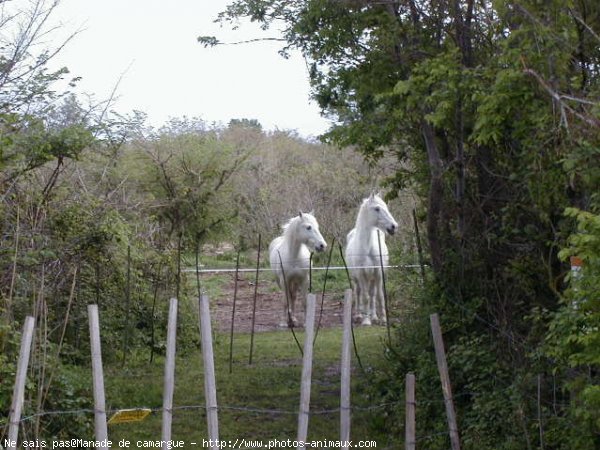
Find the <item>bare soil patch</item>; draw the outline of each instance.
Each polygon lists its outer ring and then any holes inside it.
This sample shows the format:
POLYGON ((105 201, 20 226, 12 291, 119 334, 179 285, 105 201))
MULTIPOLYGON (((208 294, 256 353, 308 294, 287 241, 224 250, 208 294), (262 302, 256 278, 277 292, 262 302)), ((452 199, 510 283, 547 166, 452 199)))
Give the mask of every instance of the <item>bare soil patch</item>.
MULTIPOLYGON (((284 301, 283 292, 275 290, 276 285, 274 280, 259 278, 256 300, 255 325, 255 331, 260 332, 278 330, 283 329, 279 326, 283 319, 284 309, 284 301)), ((254 275, 239 274, 237 282, 237 294, 235 310, 234 331, 238 333, 247 333, 251 331, 252 319, 252 312, 254 300, 254 275)), ((322 309, 321 305, 322 297, 321 292, 315 292, 317 297, 316 314, 316 323, 320 322, 320 327, 342 326, 342 307, 343 293, 326 292, 322 309)), ((235 274, 226 273, 218 275, 229 279, 224 291, 216 300, 216 305, 213 313, 217 329, 222 332, 230 331, 235 287, 235 274)), ((303 305, 296 305, 297 317, 301 322, 304 318, 304 310, 303 305)))

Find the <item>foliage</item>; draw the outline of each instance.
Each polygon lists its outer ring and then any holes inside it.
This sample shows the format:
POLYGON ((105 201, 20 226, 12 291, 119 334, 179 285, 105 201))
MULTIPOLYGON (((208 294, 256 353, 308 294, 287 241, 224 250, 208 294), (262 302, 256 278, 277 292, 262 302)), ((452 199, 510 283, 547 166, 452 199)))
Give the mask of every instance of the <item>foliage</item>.
MULTIPOLYGON (((43 370, 48 372, 48 376, 52 379, 54 388, 42 392, 47 410, 59 411, 64 410, 78 410, 91 407, 90 400, 92 395, 90 380, 90 374, 83 374, 79 368, 71 365, 64 364, 57 358, 57 346, 47 342, 34 342, 33 354, 43 355, 43 359, 32 359, 26 382, 26 390, 33 390, 35 386, 35 376, 43 370)), ((9 406, 12 402, 12 396, 16 371, 16 362, 20 346, 21 333, 10 333, 8 341, 3 342, 3 352, 0 356, 0 404, 9 406)), ((62 415, 57 415, 44 422, 44 426, 49 432, 47 438, 59 439, 74 436, 88 436, 92 430, 92 424, 82 416, 62 415)), ((25 402, 22 416, 28 419, 21 425, 27 429, 40 429, 41 417, 34 416, 36 411, 31 402, 25 402)), ((4 409, 0 413, 0 427, 4 428, 8 423, 9 416, 4 409)))
MULTIPOLYGON (((265 442, 269 439, 289 439, 297 430, 297 412, 301 375, 301 356, 290 332, 270 331, 255 334, 253 365, 247 365, 250 334, 235 335, 233 346, 233 371, 229 373, 229 338, 216 332, 214 346, 220 437, 234 441, 240 436, 250 439, 265 442)), ((320 329, 314 348, 312 411, 334 410, 334 413, 322 413, 310 418, 309 439, 319 440, 326 439, 335 440, 339 438, 339 414, 335 409, 339 407, 339 353, 342 333, 339 328, 320 329)), ((173 432, 187 441, 206 438, 206 420, 196 407, 204 404, 204 393, 202 387, 202 359, 197 351, 177 359, 176 364, 174 403, 178 407, 173 414, 173 432)), ((107 370, 107 397, 115 408, 127 408, 140 405, 160 409, 162 405, 163 357, 151 366, 135 357, 125 370, 113 366, 107 370), (142 377, 145 383, 135 382, 142 377)), ((363 439, 376 440, 378 446, 386 445, 388 437, 385 433, 372 431, 369 427, 372 402, 361 387, 370 383, 369 373, 357 370, 352 379, 354 414, 353 432, 363 439)), ((158 411, 142 422, 110 426, 109 433, 115 439, 143 439, 149 436, 160 436, 162 412, 158 411)), ((384 330, 380 328, 356 329, 356 341, 365 367, 372 367, 381 360, 381 340, 384 330)), ((302 332, 298 331, 298 338, 302 342, 302 332)))
MULTIPOLYGON (((329 243, 334 236, 338 243, 343 241, 348 230, 352 228, 360 201, 369 194, 372 186, 387 169, 382 163, 371 170, 353 151, 330 148, 322 144, 307 142, 291 133, 276 132, 269 136, 254 136, 252 155, 248 158, 247 167, 236 182, 241 221, 240 228, 243 246, 256 245, 258 233, 262 233, 265 243, 280 232, 280 226, 300 210, 313 211, 329 243), (346 182, 353 179, 353 183, 346 182)), ((241 130, 228 130, 225 139, 231 139, 241 130)), ((246 135, 243 139, 247 144, 253 141, 246 135)))
MULTIPOLYGON (((421 317, 435 307, 447 329, 445 337, 454 370, 450 377, 464 398, 458 404, 459 425, 466 448, 521 448, 544 445, 559 448, 591 448, 597 435, 581 432, 574 447, 564 439, 568 430, 581 430, 572 417, 577 405, 558 407, 555 398, 568 399, 571 386, 564 361, 557 372, 553 360, 544 350, 554 314, 566 313, 561 301, 566 267, 557 255, 560 249, 575 242, 573 214, 562 214, 569 205, 596 214, 600 139, 600 119, 598 115, 600 10, 597 2, 530 1, 506 2, 399 1, 389 2, 316 0, 307 2, 237 0, 220 15, 220 21, 233 24, 243 16, 264 26, 280 28, 288 46, 281 51, 300 50, 309 62, 314 98, 338 123, 325 137, 341 146, 353 145, 370 160, 393 156, 397 159, 396 171, 386 182, 395 189, 411 186, 422 200, 434 291, 428 291, 415 313, 421 317), (559 393, 547 388, 547 380, 556 374, 559 393), (536 421, 536 402, 553 407, 540 407, 536 421), (539 401, 536 388, 538 378, 541 384, 539 401), (535 422, 544 430, 536 433, 535 422)), ((400 395, 402 372, 429 346, 426 333, 400 333, 390 366, 400 368, 383 381, 386 395, 400 395)), ((438 430, 444 425, 441 412, 428 408, 420 420, 426 430, 438 430)), ((417 378, 427 388, 434 385, 435 372, 429 364, 420 363, 417 378)), ((595 381, 587 378, 579 389, 590 389, 589 401, 595 396, 595 381)), ((427 448, 444 448, 445 440, 435 438, 427 448)), ((593 327, 585 338, 595 343, 598 333, 593 327)), ((592 358, 592 374, 598 371, 598 361, 592 358)))
MULTIPOLYGON (((26 315, 36 312, 36 328, 46 346, 33 349, 36 355, 46 352, 49 357, 40 359, 27 390, 26 407, 31 414, 50 408, 70 410, 89 407, 89 348, 86 304, 99 304, 103 348, 112 349, 102 356, 106 365, 125 366, 132 355, 152 361, 164 353, 166 337, 166 300, 176 294, 181 300, 177 351, 182 355, 199 347, 195 307, 196 285, 181 270, 195 264, 195 253, 200 246, 202 263, 212 261, 203 254, 202 245, 226 241, 252 248, 256 245, 256 229, 264 233, 264 243, 278 231, 276 224, 297 211, 295 205, 307 199, 307 207, 336 192, 347 203, 343 209, 321 210, 324 222, 335 223, 342 229, 353 220, 358 199, 348 180, 354 178, 366 185, 371 179, 361 158, 347 158, 344 165, 324 144, 308 143, 289 132, 266 133, 252 121, 231 124, 226 128, 209 127, 200 120, 184 118, 173 120, 158 130, 147 127, 136 117, 129 123, 109 117, 86 128, 73 102, 46 122, 60 131, 70 126, 72 119, 81 130, 93 131, 96 137, 57 167, 57 158, 46 160, 14 177, 3 198, 1 222, 4 239, 0 241, 2 313, 3 326, 0 342, 10 361, 5 367, 11 374, 16 356, 8 343, 18 341, 18 326, 26 315), (284 169, 293 171, 293 179, 308 174, 306 181, 293 184, 278 175, 284 169), (355 165, 353 170, 346 167, 350 161, 355 165), (41 396, 46 389, 54 395, 41 396), (260 200, 251 198, 260 191, 260 200)), ((62 417, 42 416, 38 421, 22 423, 29 434, 80 437, 89 433, 89 418, 78 416, 76 426, 66 427, 62 417)), ((20 166, 22 154, 15 151, 15 158, 7 162, 3 175, 20 166)), ((11 386, 5 385, 1 394, 9 399, 11 386)), ((230 254, 224 262, 232 265, 230 254)))
POLYGON ((571 438, 583 447, 585 440, 600 433, 600 380, 594 372, 600 363, 600 288, 600 216, 570 207, 565 213, 577 221, 577 230, 568 239, 568 247, 561 251, 560 255, 563 259, 576 258, 575 265, 570 274, 569 287, 566 291, 562 308, 553 314, 547 341, 547 353, 561 363, 556 367, 566 372, 567 384, 572 394, 570 415, 581 425, 576 432, 571 434, 571 438))
MULTIPOLYGON (((394 442, 401 440, 403 377, 409 369, 417 373, 418 429, 427 430, 420 438, 431 449, 448 448, 444 411, 428 327, 429 313, 440 313, 464 448, 594 448, 598 441, 599 417, 598 290, 600 143, 600 51, 600 6, 593 0, 496 2, 492 1, 236 0, 219 17, 235 26, 241 16, 282 31, 287 44, 281 53, 300 50, 307 59, 314 96, 325 113, 337 119, 325 140, 343 148, 302 140, 292 132, 266 132, 254 119, 233 119, 226 128, 206 125, 201 119, 177 118, 157 130, 145 126, 143 112, 119 118, 53 90, 53 83, 68 74, 64 69, 50 74, 45 67, 52 50, 35 55, 27 43, 36 42, 53 7, 39 0, 26 15, 19 34, 1 33, 0 104, 0 373, 11 377, 21 321, 34 313, 39 337, 25 401, 32 414, 48 408, 76 408, 85 404, 87 379, 80 372, 88 363, 86 304, 99 303, 108 364, 126 364, 131 353, 152 359, 164 349, 165 301, 175 293, 183 302, 179 348, 185 351, 198 347, 192 301, 197 289, 183 278, 181 267, 193 264, 200 244, 227 240, 239 248, 252 248, 260 232, 266 242, 297 208, 314 209, 323 227, 340 241, 352 224, 359 200, 380 183, 394 196, 407 187, 418 198, 419 218, 424 219, 430 272, 414 303, 405 306, 385 370, 377 371, 364 393, 385 406, 368 424, 394 442), (585 262, 578 277, 566 275, 568 256, 577 256, 585 262)), ((85 434, 85 420, 69 428, 64 421, 37 420, 26 425, 28 434, 85 434)), ((13 25, 9 9, 2 9, 1 32, 13 25)), ((409 218, 412 200, 397 206, 409 218)), ((0 400, 9 398, 9 387, 0 385, 0 400)), ((218 40, 203 36, 201 43, 218 46, 218 40)))
POLYGON ((236 174, 248 155, 240 150, 219 141, 214 133, 178 133, 163 127, 157 137, 140 142, 141 154, 132 155, 138 164, 152 168, 149 173, 141 174, 140 187, 154 197, 154 205, 148 205, 153 211, 152 216, 156 218, 159 226, 167 228, 169 234, 177 234, 182 232, 194 239, 206 240, 223 238, 231 231, 229 227, 236 215, 235 208, 229 207, 233 202, 230 179, 236 174))

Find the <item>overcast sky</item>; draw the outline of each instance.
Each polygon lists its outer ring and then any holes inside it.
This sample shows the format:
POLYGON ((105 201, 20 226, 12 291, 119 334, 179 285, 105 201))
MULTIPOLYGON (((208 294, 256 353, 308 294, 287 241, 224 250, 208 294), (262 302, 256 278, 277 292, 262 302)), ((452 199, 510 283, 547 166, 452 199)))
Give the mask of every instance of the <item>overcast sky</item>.
POLYGON ((328 122, 320 117, 318 105, 310 101, 306 64, 299 53, 287 60, 277 54, 282 42, 262 42, 205 48, 196 41, 199 35, 214 35, 226 42, 276 35, 274 31, 263 32, 253 24, 243 24, 237 32, 212 23, 219 11, 224 10, 227 0, 61 0, 52 20, 62 24, 61 33, 82 30, 53 61, 53 65, 68 66, 72 76, 82 76, 78 90, 94 95, 96 100, 107 99, 121 77, 117 90, 118 97, 114 109, 124 114, 135 109, 146 112, 152 125, 159 126, 172 117, 199 117, 206 121, 228 123, 231 118, 257 119, 266 129, 293 129, 305 136, 317 135, 327 130, 328 122))

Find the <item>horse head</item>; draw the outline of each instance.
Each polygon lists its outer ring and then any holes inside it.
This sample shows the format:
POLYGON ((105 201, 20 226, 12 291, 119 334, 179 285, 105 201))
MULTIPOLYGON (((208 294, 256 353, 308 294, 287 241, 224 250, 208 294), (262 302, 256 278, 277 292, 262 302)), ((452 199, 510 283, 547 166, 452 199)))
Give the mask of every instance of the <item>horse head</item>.
POLYGON ((366 208, 368 224, 387 232, 388 234, 393 235, 398 228, 398 224, 388 209, 387 205, 381 197, 379 193, 372 193, 365 201, 362 207, 366 208))
POLYGON ((312 251, 322 252, 327 248, 327 244, 319 230, 319 225, 316 219, 312 213, 304 213, 300 212, 297 219, 298 220, 297 229, 297 235, 301 242, 303 243, 312 251))

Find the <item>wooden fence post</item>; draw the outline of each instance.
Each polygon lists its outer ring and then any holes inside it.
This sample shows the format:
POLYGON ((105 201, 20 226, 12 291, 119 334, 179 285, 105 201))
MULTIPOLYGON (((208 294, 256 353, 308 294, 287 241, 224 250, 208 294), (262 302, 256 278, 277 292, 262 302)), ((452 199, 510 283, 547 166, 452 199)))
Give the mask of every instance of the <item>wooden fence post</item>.
MULTIPOLYGON (((92 372, 95 418, 95 436, 97 441, 104 441, 105 444, 108 438, 105 401, 105 395, 103 373, 101 348, 98 305, 90 303, 87 307, 89 320, 90 338, 92 365, 92 372)), ((105 450, 109 447, 105 445, 98 448, 105 450)))
POLYGON ((449 430, 451 445, 452 450, 460 450, 460 443, 455 412, 453 403, 452 394, 444 346, 439 320, 438 313, 430 314, 430 319, 438 369, 439 370, 443 393, 449 430))
POLYGON ((300 444, 297 449, 304 449, 302 443, 306 441, 307 437, 309 414, 312 368, 313 346, 316 296, 310 292, 307 296, 305 316, 305 333, 303 357, 303 364, 301 380, 301 394, 298 421, 298 431, 297 440, 300 444))
POLYGON ((177 328, 178 298, 170 298, 169 308, 166 355, 164 378, 163 403, 162 424, 162 432, 163 450, 168 450, 168 443, 171 439, 171 433, 172 415, 175 375, 176 336, 177 328))
POLYGON ((405 400, 406 404, 405 423, 405 450, 415 450, 416 446, 416 437, 415 410, 416 406, 415 397, 415 375, 412 373, 406 373, 405 390, 405 400))
MULTIPOLYGON (((340 404, 340 440, 347 443, 350 439, 350 428, 351 424, 350 417, 350 398, 351 392, 350 388, 351 368, 351 347, 352 293, 352 289, 345 290, 343 310, 343 335, 341 361, 341 381, 340 404)), ((348 449, 348 445, 343 445, 342 449, 348 449)))
POLYGON ((27 316, 23 328, 16 376, 12 399, 12 403, 9 416, 8 446, 7 447, 8 450, 16 450, 18 447, 17 443, 19 426, 24 399, 25 384, 30 355, 31 351, 31 347, 35 322, 33 316, 27 316))
POLYGON ((219 431, 218 428, 218 417, 215 374, 210 313, 209 306, 209 298, 205 295, 201 295, 199 302, 199 307, 201 340, 204 369, 204 380, 208 435, 212 448, 218 448, 219 431))

